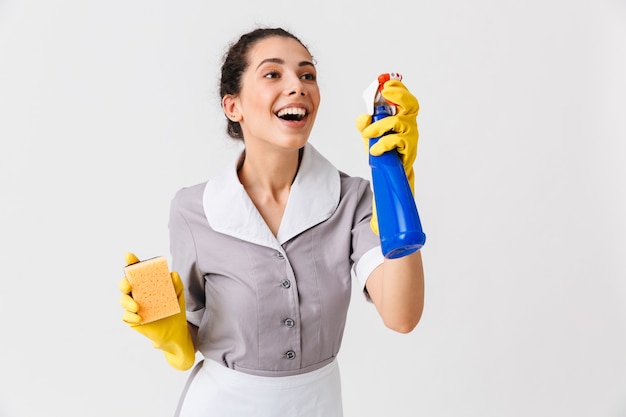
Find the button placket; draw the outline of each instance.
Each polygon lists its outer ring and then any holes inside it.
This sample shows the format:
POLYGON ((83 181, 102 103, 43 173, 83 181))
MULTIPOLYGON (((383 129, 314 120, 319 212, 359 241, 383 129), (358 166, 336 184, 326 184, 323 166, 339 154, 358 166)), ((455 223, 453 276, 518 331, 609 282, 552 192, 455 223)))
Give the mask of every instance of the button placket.
POLYGON ((279 285, 279 291, 286 291, 290 300, 289 307, 285 312, 286 314, 280 323, 286 333, 284 333, 286 345, 282 345, 284 350, 282 355, 283 359, 292 363, 288 366, 290 369, 299 366, 299 360, 300 342, 299 344, 300 333, 299 326, 297 325, 299 317, 299 309, 297 291, 295 277, 287 256, 282 250, 278 249, 274 254, 274 259, 278 262, 284 262, 285 270, 285 274, 280 278, 279 285))

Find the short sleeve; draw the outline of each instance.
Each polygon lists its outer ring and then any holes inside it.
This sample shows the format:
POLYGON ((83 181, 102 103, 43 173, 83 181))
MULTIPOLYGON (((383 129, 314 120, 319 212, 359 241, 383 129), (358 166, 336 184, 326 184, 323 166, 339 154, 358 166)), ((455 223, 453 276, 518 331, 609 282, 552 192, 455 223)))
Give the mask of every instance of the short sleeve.
POLYGON ((371 301, 365 287, 366 282, 373 270, 383 263, 384 257, 382 254, 379 237, 373 232, 370 226, 370 220, 372 216, 372 209, 373 195, 368 181, 362 179, 359 183, 358 196, 358 200, 356 205, 352 233, 352 254, 353 266, 352 270, 355 277, 367 300, 371 301))
POLYGON ((185 296, 187 315, 187 320, 195 326, 199 326, 205 310, 205 303, 204 280, 203 274, 199 271, 195 238, 192 233, 186 213, 190 211, 188 205, 190 201, 186 201, 185 188, 177 193, 171 203, 169 224, 170 240, 170 250, 172 258, 172 270, 178 272, 185 286, 185 296))

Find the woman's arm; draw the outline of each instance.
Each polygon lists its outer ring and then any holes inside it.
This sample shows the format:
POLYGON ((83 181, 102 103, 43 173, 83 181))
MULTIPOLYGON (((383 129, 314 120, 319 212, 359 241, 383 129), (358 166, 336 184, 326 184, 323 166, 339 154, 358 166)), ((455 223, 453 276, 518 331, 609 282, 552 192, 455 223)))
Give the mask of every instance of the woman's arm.
POLYGON ((384 263, 375 269, 370 275, 366 283, 366 289, 386 326, 391 329, 401 333, 409 333, 415 328, 421 317, 424 304, 424 276, 421 253, 417 251, 410 255, 395 259, 385 259, 384 263))

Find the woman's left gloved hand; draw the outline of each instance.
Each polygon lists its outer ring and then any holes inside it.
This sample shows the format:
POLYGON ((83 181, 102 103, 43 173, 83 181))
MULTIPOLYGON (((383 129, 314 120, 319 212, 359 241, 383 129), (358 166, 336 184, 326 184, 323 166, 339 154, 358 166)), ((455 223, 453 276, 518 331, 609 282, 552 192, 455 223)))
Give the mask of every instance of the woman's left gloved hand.
POLYGON ((381 92, 382 96, 390 103, 397 107, 396 114, 371 123, 371 116, 367 114, 360 115, 357 119, 356 126, 360 133, 370 154, 374 156, 378 156, 388 151, 395 149, 399 154, 412 191, 414 190, 414 173, 413 166, 417 153, 419 134, 417 124, 417 116, 419 109, 418 101, 401 81, 392 79, 385 83, 381 92), (369 149, 369 139, 383 136, 379 141, 369 149), (392 133, 385 135, 388 131, 392 133))
MULTIPOLYGON (((370 114, 362 114, 357 118, 356 125, 363 139, 366 148, 371 155, 379 156, 388 151, 395 149, 399 155, 412 193, 414 193, 414 173, 413 166, 417 153, 418 141, 417 114, 419 110, 418 100, 412 95, 400 80, 388 80, 384 85, 381 94, 391 104, 396 105, 396 114, 379 120, 372 123, 370 114), (370 138, 382 137, 370 149, 369 144, 370 138)), ((378 235, 378 220, 375 203, 372 207, 372 217, 370 223, 371 229, 378 235)))

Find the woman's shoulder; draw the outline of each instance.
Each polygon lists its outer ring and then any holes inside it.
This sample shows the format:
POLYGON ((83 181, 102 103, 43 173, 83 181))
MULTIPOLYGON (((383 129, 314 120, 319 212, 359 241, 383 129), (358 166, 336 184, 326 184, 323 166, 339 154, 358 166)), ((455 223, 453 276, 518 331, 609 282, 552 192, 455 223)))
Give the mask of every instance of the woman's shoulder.
POLYGON ((355 204, 360 204, 360 200, 371 200, 371 188, 369 180, 359 176, 353 176, 339 170, 339 172, 341 187, 341 201, 345 204, 351 201, 355 204))
POLYGON ((203 193, 206 186, 207 181, 204 182, 182 187, 177 190, 174 194, 172 201, 172 206, 180 207, 191 207, 203 204, 202 203, 203 193))
POLYGON ((338 170, 342 187, 343 188, 352 189, 356 188, 360 188, 369 186, 370 181, 365 178, 348 174, 344 171, 338 170))

